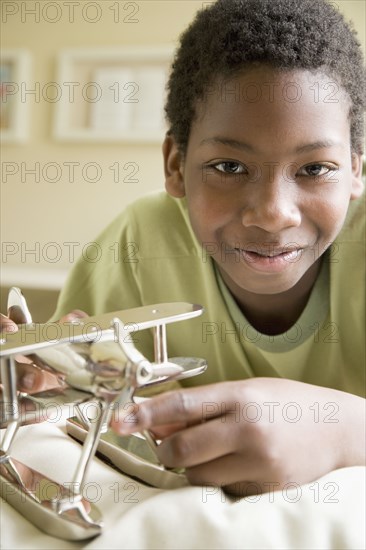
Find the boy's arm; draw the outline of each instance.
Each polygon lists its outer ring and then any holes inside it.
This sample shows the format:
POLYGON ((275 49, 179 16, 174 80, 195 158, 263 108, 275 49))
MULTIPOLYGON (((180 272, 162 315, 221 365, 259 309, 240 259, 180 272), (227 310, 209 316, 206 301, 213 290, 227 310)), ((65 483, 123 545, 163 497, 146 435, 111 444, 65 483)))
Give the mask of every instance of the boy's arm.
POLYGON ((331 471, 342 467, 365 464, 365 403, 362 398, 335 390, 284 379, 256 378, 243 381, 222 383, 163 394, 136 407, 133 417, 130 410, 126 422, 115 416, 113 427, 121 434, 150 429, 163 440, 158 449, 159 458, 168 467, 186 467, 188 479, 194 484, 212 484, 224 487, 231 493, 242 496, 281 489, 288 483, 300 485, 314 480, 331 471))

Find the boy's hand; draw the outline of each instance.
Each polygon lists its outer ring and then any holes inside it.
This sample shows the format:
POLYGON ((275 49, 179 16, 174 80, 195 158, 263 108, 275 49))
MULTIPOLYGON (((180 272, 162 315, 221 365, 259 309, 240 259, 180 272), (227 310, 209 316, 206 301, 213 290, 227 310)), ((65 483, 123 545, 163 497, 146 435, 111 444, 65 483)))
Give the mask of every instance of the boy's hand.
MULTIPOLYGON (((21 392, 26 393, 31 395, 42 391, 46 391, 51 389, 60 387, 60 376, 50 370, 46 370, 37 364, 37 357, 32 355, 26 356, 16 355, 17 383, 17 389, 21 392)), ((17 332, 18 328, 17 324, 11 319, 0 313, 0 331, 12 333, 17 332)), ((60 319, 60 322, 70 322, 75 319, 88 316, 85 312, 78 310, 74 310, 60 319)), ((34 408, 34 404, 25 397, 19 398, 21 413, 31 412, 34 408)), ((2 399, 1 376, 0 379, 0 409, 1 411, 2 399)), ((39 415, 39 421, 46 419, 39 415)), ((0 428, 4 427, 0 422, 0 428)))
POLYGON ((8 317, 0 313, 0 332, 7 332, 11 333, 13 332, 17 332, 18 328, 17 324, 12 320, 8 317))
POLYGON ((120 435, 148 429, 153 431, 162 441, 157 450, 160 460, 168 467, 184 467, 189 481, 195 485, 217 485, 236 495, 244 496, 281 489, 288 483, 301 484, 314 480, 332 470, 345 466, 360 464, 365 462, 363 439, 365 421, 363 399, 339 391, 284 379, 266 378, 257 378, 243 381, 227 382, 163 394, 121 413, 125 418, 114 416, 112 426, 120 435))
MULTIPOLYGON (((33 361, 33 356, 26 356, 18 355, 16 358, 17 363, 18 383, 18 390, 30 394, 48 390, 54 387, 59 387, 58 375, 46 370, 33 361)), ((18 331, 18 325, 11 319, 0 313, 0 332, 6 332, 13 333, 18 331)), ((86 313, 80 310, 73 310, 73 311, 62 317, 59 322, 61 323, 71 322, 76 319, 80 318, 87 317, 86 313)))

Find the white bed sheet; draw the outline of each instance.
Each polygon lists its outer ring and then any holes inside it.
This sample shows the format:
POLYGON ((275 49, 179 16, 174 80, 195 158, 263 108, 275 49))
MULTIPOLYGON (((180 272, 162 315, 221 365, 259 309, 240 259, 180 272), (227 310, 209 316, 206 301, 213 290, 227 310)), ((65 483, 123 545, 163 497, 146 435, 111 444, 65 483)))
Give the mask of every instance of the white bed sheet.
MULTIPOLYGON (((270 549, 362 549, 366 548, 365 527, 365 467, 346 468, 332 472, 313 483, 300 487, 295 485, 284 492, 278 491, 233 502, 219 488, 189 487, 171 491, 165 491, 145 486, 119 472, 95 458, 89 473, 86 495, 94 501, 103 514, 105 526, 101 535, 95 539, 75 543, 54 538, 41 532, 5 502, 1 500, 0 517, 0 547, 5 550, 18 549, 71 549, 76 548, 99 549, 270 549)), ((60 483, 70 482, 81 447, 64 433, 65 414, 57 423, 47 422, 20 428, 11 455, 60 483)))

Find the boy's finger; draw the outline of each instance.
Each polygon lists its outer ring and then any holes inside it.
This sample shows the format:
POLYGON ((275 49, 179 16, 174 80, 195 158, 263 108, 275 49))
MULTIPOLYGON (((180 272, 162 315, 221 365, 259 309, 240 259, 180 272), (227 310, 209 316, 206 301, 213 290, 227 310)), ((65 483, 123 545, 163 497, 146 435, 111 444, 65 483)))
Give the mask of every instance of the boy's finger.
POLYGON ((3 332, 7 332, 11 333, 16 332, 18 331, 18 327, 16 323, 8 317, 2 314, 0 314, 0 331, 3 332))
POLYGON ((51 373, 40 368, 33 364, 20 362, 18 358, 16 365, 17 371, 17 386, 18 390, 27 393, 36 393, 42 391, 48 390, 55 387, 60 387, 60 379, 51 373))
MULTIPOLYGON (((19 396, 17 405, 20 415, 20 426, 31 424, 47 421, 49 414, 50 414, 49 409, 44 409, 26 396, 19 396)), ((0 429, 6 428, 8 424, 5 419, 4 411, 0 411, 0 429)), ((0 388, 0 406, 2 401, 2 392, 0 388)))
POLYGON ((126 434, 169 424, 179 424, 181 428, 213 418, 221 415, 220 403, 218 400, 218 385, 214 384, 209 386, 172 391, 158 396, 146 401, 139 405, 135 405, 133 410, 128 411, 120 411, 120 414, 115 415, 111 423, 114 430, 121 434, 126 434))
POLYGON ((159 426, 155 427, 149 431, 154 435, 155 439, 163 439, 187 427, 185 423, 176 423, 174 424, 168 424, 163 426, 159 426))

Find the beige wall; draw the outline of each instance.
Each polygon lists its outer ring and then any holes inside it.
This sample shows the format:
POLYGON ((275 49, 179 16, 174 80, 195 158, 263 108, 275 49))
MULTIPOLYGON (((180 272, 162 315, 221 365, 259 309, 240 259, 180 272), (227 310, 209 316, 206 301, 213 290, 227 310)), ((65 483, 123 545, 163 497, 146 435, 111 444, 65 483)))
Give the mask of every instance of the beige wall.
MULTIPOLYGON (((58 286, 70 264, 70 251, 63 243, 72 242, 81 244, 74 249, 79 252, 83 245, 91 241, 98 233, 125 205, 139 196, 164 186, 160 145, 108 144, 103 143, 83 144, 60 143, 54 140, 51 133, 54 105, 42 99, 37 104, 30 95, 26 100, 30 113, 30 129, 27 143, 20 145, 4 145, 2 149, 2 162, 15 162, 20 171, 18 175, 1 184, 1 238, 4 243, 12 243, 20 249, 2 264, 2 275, 4 287, 10 283, 27 286, 58 286), (38 161, 41 167, 50 162, 57 162, 63 169, 62 178, 58 183, 36 182, 30 173, 21 180, 21 165, 29 169, 38 161), (116 162, 133 162, 139 164, 138 183, 114 182, 112 171, 108 168, 116 162), (103 176, 99 182, 91 183, 83 179, 80 168, 89 162, 99 162, 103 176), (54 263, 47 260, 42 250, 53 252, 46 247, 53 242, 58 243, 62 253, 60 260, 54 263), (70 183, 64 162, 80 162, 80 167, 75 172, 78 176, 74 183, 70 183), (21 255, 29 249, 36 249, 36 254, 21 255)), ((32 56, 31 82, 39 82, 41 87, 55 79, 56 57, 62 48, 96 47, 103 46, 175 44, 178 36, 202 4, 201 0, 145 0, 130 2, 106 0, 95 2, 103 15, 97 23, 91 23, 83 18, 82 9, 88 2, 81 0, 75 4, 74 21, 70 21, 70 2, 58 1, 61 19, 54 23, 47 22, 40 11, 40 21, 35 21, 34 15, 24 13, 22 22, 21 4, 30 10, 37 2, 2 2, 3 6, 13 6, 8 11, 20 10, 2 23, 2 48, 26 48, 32 56), (135 24, 122 21, 131 10, 130 4, 138 7, 135 24), (115 23, 113 19, 117 3, 120 9, 119 22, 115 23)), ((348 0, 334 2, 353 20, 362 42, 365 47, 365 0, 348 0)), ((86 14, 91 20, 95 13, 91 7, 86 14)), ((48 0, 39 2, 41 11, 48 0)), ((49 18, 55 17, 50 6, 49 18)))

